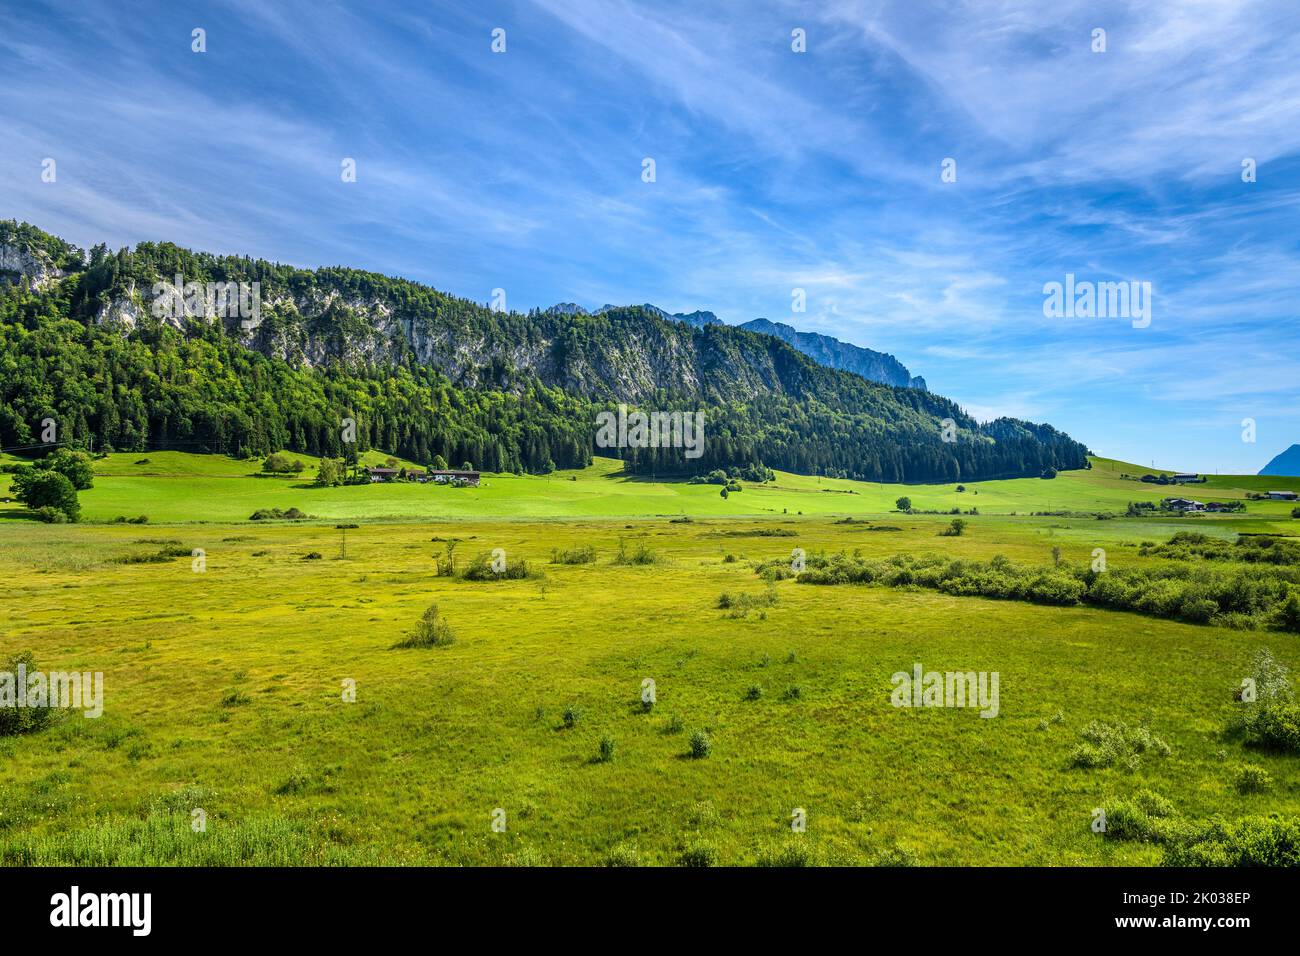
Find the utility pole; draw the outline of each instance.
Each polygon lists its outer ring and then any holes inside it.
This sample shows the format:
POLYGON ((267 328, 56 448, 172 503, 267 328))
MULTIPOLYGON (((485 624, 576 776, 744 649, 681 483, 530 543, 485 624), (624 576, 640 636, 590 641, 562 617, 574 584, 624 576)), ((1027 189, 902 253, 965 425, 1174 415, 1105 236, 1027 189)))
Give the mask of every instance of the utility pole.
POLYGON ((342 538, 341 559, 345 561, 347 557, 346 550, 346 528, 341 528, 342 538))

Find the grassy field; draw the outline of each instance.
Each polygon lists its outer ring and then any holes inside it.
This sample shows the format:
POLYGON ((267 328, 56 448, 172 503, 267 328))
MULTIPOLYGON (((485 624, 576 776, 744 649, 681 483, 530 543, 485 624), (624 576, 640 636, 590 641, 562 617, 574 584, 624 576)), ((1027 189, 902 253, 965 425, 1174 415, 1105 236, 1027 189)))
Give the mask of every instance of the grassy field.
MULTIPOLYGON (((172 452, 117 453, 95 461, 96 486, 80 495, 84 521, 103 521, 146 514, 152 522, 243 521, 260 507, 296 508, 330 521, 389 518, 534 517, 605 517, 797 515, 868 515, 894 511, 896 498, 906 494, 918 510, 978 509, 981 514, 1023 514, 1048 511, 1124 511, 1129 501, 1156 501, 1177 494, 1224 501, 1244 498, 1247 490, 1300 489, 1300 478, 1221 477, 1183 490, 1119 477, 1146 473, 1138 466, 1097 458, 1091 470, 1065 472, 1050 480, 1034 478, 965 483, 966 492, 956 492, 957 485, 897 485, 803 476, 778 472, 776 481, 763 485, 745 483, 745 490, 722 499, 717 486, 626 477, 615 459, 597 458, 589 469, 556 472, 547 476, 485 475, 479 489, 405 483, 317 488, 312 485, 317 460, 305 455, 292 455, 306 464, 300 476, 276 477, 262 475, 259 462, 172 452)), ((1256 518, 1288 521, 1294 502, 1253 501, 1247 511, 1256 518)), ((23 516, 21 504, 0 504, 0 518, 23 516)), ((371 451, 362 460, 380 464, 385 456, 371 451)), ((0 498, 7 494, 9 477, 0 474, 0 498)))
MULTIPOLYGON (((1300 812, 1300 759, 1247 749, 1222 733, 1239 706, 1232 697, 1256 648, 1267 646, 1294 671, 1300 664, 1295 635, 1198 626, 1091 608, 1057 608, 904 589, 775 583, 775 603, 741 617, 717 607, 720 593, 766 595, 752 564, 804 548, 884 557, 903 552, 1040 563, 1085 562, 1102 546, 1114 568, 1147 562, 1135 546, 1191 527, 1227 537, 1242 529, 1291 531, 1290 505, 1251 502, 1248 516, 1145 519, 1026 516, 1025 511, 1116 509, 1172 491, 1118 478, 1131 467, 1099 460, 1091 471, 1040 479, 968 484, 959 505, 980 507, 961 538, 938 537, 948 516, 888 514, 900 493, 920 508, 952 507, 952 486, 884 486, 792 476, 721 499, 714 487, 623 480, 606 460, 578 475, 488 476, 482 489, 387 486, 310 490, 302 479, 255 478, 256 463, 153 452, 107 458, 82 502, 89 524, 44 525, 17 517, 0 522, 0 642, 6 654, 31 650, 41 668, 104 672, 105 716, 97 720, 70 713, 41 733, 0 739, 0 863, 191 863, 666 864, 712 860, 725 865, 796 859, 856 864, 1140 864, 1160 861, 1158 846, 1102 838, 1090 830, 1091 811, 1148 788, 1168 798, 1188 820, 1300 812), (988 721, 969 709, 895 709, 890 676, 917 663, 929 670, 998 671, 1001 713, 988 721), (1133 768, 1076 769, 1069 758, 1091 720, 1144 725, 1169 744, 1169 756, 1145 755, 1133 768), (529 579, 475 582, 437 575, 436 560, 454 537, 460 563, 497 547, 533 566, 529 579), (458 638, 451 647, 392 650, 434 601, 458 638), (243 521, 254 508, 294 505, 323 519, 301 523, 243 521), (1263 767, 1274 781, 1265 793, 1239 793, 1233 776, 1246 764, 1263 767), (549 565, 551 549, 595 548, 593 564, 549 565), (654 564, 615 565, 619 546, 654 553, 654 564), (712 754, 692 760, 688 741, 697 729, 710 735, 712 754), (655 681, 658 703, 647 713, 639 702, 644 679, 655 681), (145 512, 150 526, 95 523, 145 512), (169 548, 181 556, 150 563, 122 563, 169 548), (807 811, 807 833, 790 832, 795 808, 807 811), (603 738, 614 742, 613 760, 597 760, 603 738), (207 830, 194 833, 190 814, 201 807, 207 830), (491 829, 496 809, 504 810, 505 832, 491 829)), ((1231 484, 1195 497, 1229 498, 1242 487, 1231 484)))

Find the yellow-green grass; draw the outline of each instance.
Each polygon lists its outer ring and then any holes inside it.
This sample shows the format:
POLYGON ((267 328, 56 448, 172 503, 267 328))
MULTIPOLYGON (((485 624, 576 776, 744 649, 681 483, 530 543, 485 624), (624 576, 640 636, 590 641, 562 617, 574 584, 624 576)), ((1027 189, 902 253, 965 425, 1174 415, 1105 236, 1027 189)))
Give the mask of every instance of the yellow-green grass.
MULTIPOLYGON (((759 485, 744 482, 745 489, 723 500, 716 485, 626 477, 615 459, 597 458, 590 468, 541 476, 486 474, 479 488, 457 488, 433 484, 400 483, 318 488, 311 485, 317 462, 310 456, 293 454, 306 465, 300 475, 284 477, 262 475, 259 462, 175 452, 116 453, 95 461, 96 486, 80 495, 84 520, 105 521, 144 514, 153 522, 246 520, 257 508, 292 507, 330 521, 376 518, 436 519, 458 517, 499 517, 827 515, 871 515, 892 512, 899 496, 908 496, 914 508, 923 510, 978 509, 981 514, 1022 514, 1048 511, 1123 512, 1130 501, 1155 501, 1179 493, 1212 500, 1241 499, 1260 479, 1250 476, 1217 478, 1217 486, 1195 485, 1183 490, 1119 477, 1145 473, 1140 467, 1096 458, 1092 469, 1060 473, 1055 479, 1031 478, 962 483, 966 491, 956 492, 958 483, 905 485, 832 479, 778 472, 776 482, 759 485)), ((1279 523, 1251 530, 1287 530, 1294 502, 1250 501, 1244 518, 1279 523)), ((1300 479, 1267 479, 1268 488, 1300 490, 1300 479)), ((25 512, 18 503, 0 504, 0 517, 22 517, 25 512)), ((383 453, 368 452, 366 463, 383 461, 383 453)), ((8 476, 0 476, 0 497, 8 491, 8 476)))
MULTIPOLYGON (((1111 568, 1142 562, 1134 542, 1162 539, 1185 522, 974 516, 962 538, 939 538, 947 517, 890 515, 864 524, 794 514, 767 519, 485 520, 374 522, 346 531, 324 523, 133 526, 0 521, 0 640, 6 653, 31 649, 43 669, 104 671, 106 708, 99 721, 71 715, 41 734, 0 740, 0 862, 135 862, 599 863, 634 846, 640 863, 671 864, 696 840, 713 845, 721 863, 748 864, 796 839, 826 862, 871 863, 896 844, 924 864, 1138 864, 1159 861, 1158 847, 1105 840, 1090 831, 1093 810, 1147 787, 1168 797, 1187 818, 1300 812, 1300 759, 1252 752, 1221 737, 1252 651, 1266 644, 1294 670, 1300 663, 1293 636, 1202 627, 1086 608, 1064 609, 871 587, 777 583, 778 604, 739 620, 716 608, 719 592, 764 592, 749 563, 804 550, 860 549, 872 557, 905 551, 1047 563, 1058 546, 1065 561, 1084 562, 1104 546, 1111 568), (982 720, 974 710, 898 710, 889 705, 890 676, 920 661, 927 669, 999 672, 1000 716, 982 720), (1169 757, 1145 756, 1137 769, 1071 770, 1068 756, 1091 719, 1146 724, 1173 747, 1169 757), (475 583, 436 577, 434 560, 452 536, 461 561, 497 546, 545 571, 545 579, 475 583), (447 649, 391 650, 435 601, 459 638, 447 649), (168 540, 205 551, 206 571, 185 557, 158 564, 114 564, 113 557, 157 551, 168 540), (1231 779, 1243 763, 1264 766, 1276 781, 1268 793, 1239 795, 1231 779), (663 563, 629 568, 610 564, 620 540, 652 549, 663 563), (551 548, 596 547, 595 565, 547 566, 551 548), (685 756, 693 729, 712 735, 713 755, 698 761, 685 756), (658 703, 648 715, 637 706, 646 677, 656 681, 658 703), (617 743, 613 762, 591 762, 606 735, 617 743), (794 808, 808 811, 808 833, 790 833, 794 808), (206 810, 207 832, 190 832, 190 810, 206 810), (506 811, 506 833, 491 832, 493 809, 506 811), (568 705, 582 711, 574 729, 561 727, 568 705), (343 681, 356 681, 356 703, 342 700, 343 681)), ((397 488, 446 500, 466 490, 397 488)), ((1226 517, 1199 526, 1229 533, 1226 517)))

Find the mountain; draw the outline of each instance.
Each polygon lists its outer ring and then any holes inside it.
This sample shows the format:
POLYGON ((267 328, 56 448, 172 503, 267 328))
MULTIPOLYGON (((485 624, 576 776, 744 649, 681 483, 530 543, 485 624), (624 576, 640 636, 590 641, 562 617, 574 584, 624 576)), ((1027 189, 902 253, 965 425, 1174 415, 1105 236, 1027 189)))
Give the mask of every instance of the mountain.
MULTIPOLYGON (((742 329, 779 338, 823 366, 852 372, 872 381, 895 386, 927 390, 925 380, 910 373, 894 356, 853 345, 822 334, 799 331, 788 325, 759 318, 738 325, 742 329)), ((665 320, 683 322, 695 328, 724 324, 713 312, 671 313, 648 303, 639 307, 665 320)), ((590 313, 573 303, 560 303, 546 310, 547 314, 572 315, 590 313)), ((595 314, 602 314, 617 308, 606 304, 595 314)))
POLYGON ((927 390, 924 378, 912 375, 894 356, 859 347, 822 334, 799 331, 788 325, 759 318, 742 324, 740 328, 775 336, 786 342, 824 366, 853 372, 869 380, 897 386, 927 390))
POLYGON ((164 241, 111 252, 101 245, 86 253, 27 224, 0 222, 0 348, 0 446, 32 445, 45 417, 55 418, 65 441, 130 450, 173 446, 248 454, 283 448, 317 454, 340 455, 339 422, 354 419, 361 451, 372 446, 418 460, 470 461, 486 470, 543 471, 586 464, 595 450, 596 412, 621 404, 652 410, 700 411, 708 427, 702 456, 686 459, 681 448, 608 448, 631 472, 684 473, 752 466, 887 481, 939 481, 1027 475, 1086 466, 1086 448, 1050 426, 1005 419, 980 425, 942 396, 870 382, 850 372, 823 367, 777 337, 708 321, 698 328, 647 306, 611 307, 591 315, 575 306, 523 314, 500 312, 411 281, 340 267, 307 270, 251 258, 196 253, 164 241), (256 310, 245 316, 214 308, 213 291, 243 283, 256 310), (159 309, 175 297, 187 308, 159 309))
POLYGON ((1292 444, 1289 448, 1276 456, 1257 473, 1262 476, 1291 476, 1300 477, 1300 444, 1292 444))
MULTIPOLYGON (((697 310, 691 313, 670 313, 648 302, 638 307, 649 313, 667 321, 680 321, 697 328, 702 328, 708 325, 719 325, 724 324, 713 312, 697 310)), ((588 315, 593 314, 573 303, 559 303, 545 310, 543 314, 570 315, 588 315)), ((593 313, 599 315, 624 307, 607 304, 593 313)))

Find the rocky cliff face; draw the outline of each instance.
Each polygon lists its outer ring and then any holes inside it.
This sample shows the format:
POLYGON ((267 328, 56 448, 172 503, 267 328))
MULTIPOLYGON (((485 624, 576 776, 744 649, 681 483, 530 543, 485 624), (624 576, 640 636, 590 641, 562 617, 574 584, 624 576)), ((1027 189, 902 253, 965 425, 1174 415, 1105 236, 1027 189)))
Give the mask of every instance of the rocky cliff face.
POLYGON ((894 356, 859 347, 822 334, 799 331, 788 325, 760 318, 741 324, 742 328, 779 338, 823 365, 852 372, 870 380, 896 386, 926 390, 925 379, 913 375, 894 356))
MULTIPOLYGON (((924 378, 910 374, 907 368, 891 355, 852 345, 829 336, 797 330, 788 325, 761 318, 738 325, 741 329, 778 338, 823 366, 855 373, 870 381, 906 388, 927 389, 924 378)), ((700 310, 690 313, 671 313, 648 303, 637 308, 667 321, 681 322, 698 329, 724 324, 713 312, 700 310)), ((544 314, 565 316, 592 315, 576 303, 560 303, 547 310, 544 314)), ((603 315, 617 309, 607 304, 594 314, 603 315)))
POLYGON ((9 243, 0 243, 0 277, 8 276, 12 281, 24 276, 30 281, 33 288, 40 289, 62 277, 64 273, 50 262, 49 258, 40 250, 9 243))
MULTIPOLYGON (((143 321, 155 321, 179 327, 198 318, 223 324, 225 333, 246 346, 296 366, 325 367, 335 363, 380 365, 414 362, 436 368, 458 386, 469 388, 522 388, 529 377, 587 398, 639 403, 665 394, 711 402, 743 401, 761 394, 802 394, 815 367, 781 343, 715 322, 695 328, 660 310, 641 307, 609 307, 591 315, 575 306, 531 314, 498 313, 462 300, 442 297, 421 308, 410 309, 382 294, 362 294, 334 287, 318 280, 298 288, 262 283, 259 320, 246 322, 231 316, 159 317, 153 313, 153 285, 120 281, 103 294, 94 322, 117 326, 127 335, 143 321)), ((156 279, 173 289, 171 280, 156 279)))

